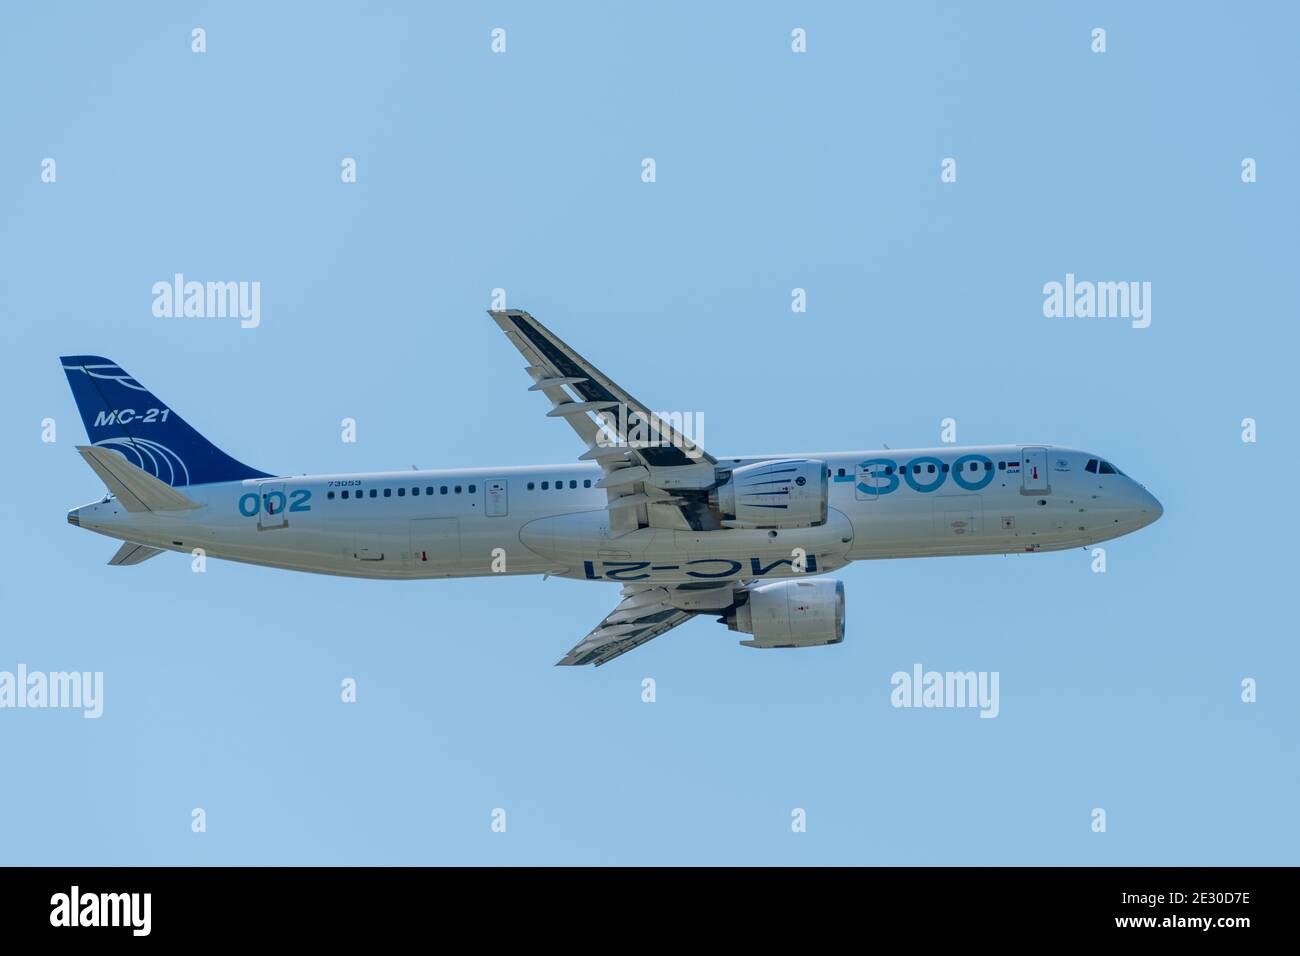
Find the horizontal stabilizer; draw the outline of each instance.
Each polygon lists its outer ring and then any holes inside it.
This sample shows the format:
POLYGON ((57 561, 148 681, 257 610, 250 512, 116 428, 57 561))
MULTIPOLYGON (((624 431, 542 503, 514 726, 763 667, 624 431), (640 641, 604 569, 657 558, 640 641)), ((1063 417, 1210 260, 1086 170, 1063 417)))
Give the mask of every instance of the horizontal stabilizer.
POLYGON ((162 549, 127 541, 123 544, 107 564, 111 566, 129 566, 139 564, 162 553, 162 549))
POLYGON ((105 483, 110 491, 129 512, 186 510, 201 507, 198 503, 171 486, 130 463, 120 454, 107 448, 92 446, 77 446, 77 450, 105 483))

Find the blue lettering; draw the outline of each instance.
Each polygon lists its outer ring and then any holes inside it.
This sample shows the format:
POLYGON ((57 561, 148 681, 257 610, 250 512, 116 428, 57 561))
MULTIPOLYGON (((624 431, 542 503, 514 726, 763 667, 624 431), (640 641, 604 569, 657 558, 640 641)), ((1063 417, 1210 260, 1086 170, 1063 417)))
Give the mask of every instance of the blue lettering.
MULTIPOLYGON (((944 485, 948 476, 948 467, 938 458, 931 456, 921 456, 902 465, 889 458, 870 459, 858 465, 856 491, 859 499, 870 499, 892 493, 900 487, 900 476, 912 490, 922 493, 935 492, 944 485), (934 467, 933 477, 927 483, 922 480, 922 474, 930 475, 927 466, 934 467)), ((978 491, 989 485, 995 476, 995 465, 986 455, 970 454, 961 457, 951 465, 952 480, 961 488, 970 491, 978 491), (973 462, 980 466, 972 471, 966 469, 973 462), (980 472, 977 477, 967 478, 980 472)))
POLYGON ((954 482, 960 487, 969 491, 978 491, 990 484, 995 474, 992 461, 985 456, 978 454, 964 455, 952 464, 952 474, 954 482), (982 476, 974 482, 968 481, 963 474, 963 470, 967 462, 976 462, 981 466, 982 476))
POLYGON ((943 485, 947 477, 947 473, 943 470, 943 464, 939 459, 928 456, 923 456, 915 459, 906 465, 904 477, 907 483, 913 490, 923 493, 933 492, 943 485), (918 466, 928 465, 934 466, 937 477, 928 484, 921 484, 917 479, 916 471, 918 466))
POLYGON ((610 580, 627 581, 643 580, 650 577, 650 573, 631 576, 627 576, 630 572, 639 571, 649 567, 650 562, 604 562, 603 567, 607 569, 614 565, 615 571, 605 570, 605 577, 610 580))
POLYGON ((899 482, 896 473, 896 464, 893 460, 885 458, 877 458, 862 462, 858 467, 860 478, 856 486, 857 491, 862 495, 868 497, 874 497, 890 493, 898 488, 899 482), (875 482, 882 479, 887 482, 885 486, 867 483, 867 481, 875 482))
MULTIPOLYGON (((751 575, 756 576, 764 576, 780 565, 789 565, 793 569, 793 559, 780 559, 767 566, 762 566, 761 559, 755 557, 750 559, 751 575)), ((816 555, 808 554, 805 561, 806 567, 806 573, 816 573, 817 569, 816 555)))
POLYGON ((703 578, 719 578, 728 577, 739 574, 742 566, 740 562, 726 559, 698 559, 686 563, 690 565, 694 565, 714 563, 720 563, 728 566, 727 570, 713 573, 690 571, 686 572, 689 576, 703 578))

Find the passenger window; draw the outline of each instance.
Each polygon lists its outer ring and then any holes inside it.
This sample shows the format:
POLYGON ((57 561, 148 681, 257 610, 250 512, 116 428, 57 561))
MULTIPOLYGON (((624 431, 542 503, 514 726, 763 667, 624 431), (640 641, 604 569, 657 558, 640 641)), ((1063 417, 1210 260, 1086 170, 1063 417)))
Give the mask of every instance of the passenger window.
POLYGON ((530 491, 535 489, 535 483, 533 482, 528 482, 527 485, 527 490, 531 490, 530 491))
POLYGON ((1115 470, 1109 462, 1101 461, 1100 464, 1100 474, 1116 474, 1115 470))
POLYGON ((392 496, 392 488, 383 488, 383 496, 387 498, 392 496))
POLYGON ((472 494, 476 492, 476 485, 472 484, 468 486, 468 493, 472 494))
POLYGON ((330 490, 327 494, 327 498, 331 500, 335 498, 335 492, 331 491, 330 490))
POLYGON ((921 466, 918 464, 914 464, 912 467, 913 474, 918 476, 921 472, 921 466))
POLYGON ((927 467, 927 471, 929 474, 933 474, 936 472, 936 468, 934 464, 929 464, 927 467))
POLYGON ((349 496, 349 492, 345 489, 341 494, 342 499, 347 499, 349 496))
POLYGON ((948 463, 943 463, 941 466, 941 472, 945 474, 949 473, 950 467, 948 463))
MULTIPOLYGON (((373 488, 369 490, 369 498, 377 498, 377 490, 373 488)), ((361 497, 361 492, 357 492, 357 498, 361 497)))
POLYGON ((402 488, 398 488, 398 497, 404 497, 406 491, 405 487, 400 487, 402 488))
POLYGON ((1085 471, 1096 474, 1098 470, 1098 459, 1090 459, 1085 466, 1085 471))
POLYGON ((417 485, 417 487, 412 487, 411 492, 413 496, 418 496, 420 493, 420 489, 417 485))
POLYGON ((577 485, 577 484, 576 480, 570 480, 570 481, 569 485, 570 489, 576 489, 577 485))
POLYGON ((454 487, 454 494, 462 494, 462 486, 458 485, 454 487))
POLYGON ((425 488, 425 494, 428 496, 432 496, 434 493, 434 489, 431 485, 425 488))
POLYGON ((987 472, 992 470, 992 462, 987 460, 984 464, 984 470, 987 472))
POLYGON ((590 488, 591 486, 591 480, 589 479, 585 479, 583 485, 584 488, 590 488))
POLYGON ((544 480, 541 484, 541 490, 549 490, 549 482, 544 480))
POLYGON ((845 469, 839 468, 837 472, 837 477, 845 477, 845 469))
POLYGON ((444 495, 448 494, 448 486, 440 486, 440 494, 444 495))
POLYGON ((885 471, 885 475, 889 476, 893 474, 893 466, 886 466, 885 471))

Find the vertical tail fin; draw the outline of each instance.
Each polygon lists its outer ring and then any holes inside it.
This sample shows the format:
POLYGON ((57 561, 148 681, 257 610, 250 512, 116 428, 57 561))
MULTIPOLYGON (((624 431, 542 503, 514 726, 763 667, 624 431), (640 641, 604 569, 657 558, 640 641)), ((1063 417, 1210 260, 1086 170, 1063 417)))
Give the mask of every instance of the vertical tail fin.
POLYGON ((65 356, 61 360, 89 438, 93 445, 110 448, 120 453, 132 464, 173 487, 271 476, 238 462, 212 444, 114 362, 98 356, 65 356))

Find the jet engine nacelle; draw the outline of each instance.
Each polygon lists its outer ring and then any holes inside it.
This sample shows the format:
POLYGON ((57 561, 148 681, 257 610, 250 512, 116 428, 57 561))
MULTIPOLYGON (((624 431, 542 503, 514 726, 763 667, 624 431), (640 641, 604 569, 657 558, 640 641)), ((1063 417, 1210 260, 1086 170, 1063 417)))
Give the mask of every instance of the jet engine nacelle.
POLYGON ((826 579, 777 581, 747 591, 748 599, 726 615, 725 620, 730 630, 753 634, 753 640, 739 642, 744 646, 763 648, 815 646, 842 642, 844 636, 845 614, 844 586, 842 582, 826 579))
POLYGON ((728 480, 711 493, 711 502, 719 512, 724 526, 747 528, 802 528, 819 526, 826 522, 828 514, 828 469, 825 462, 817 460, 782 460, 751 464, 734 470, 728 480))

